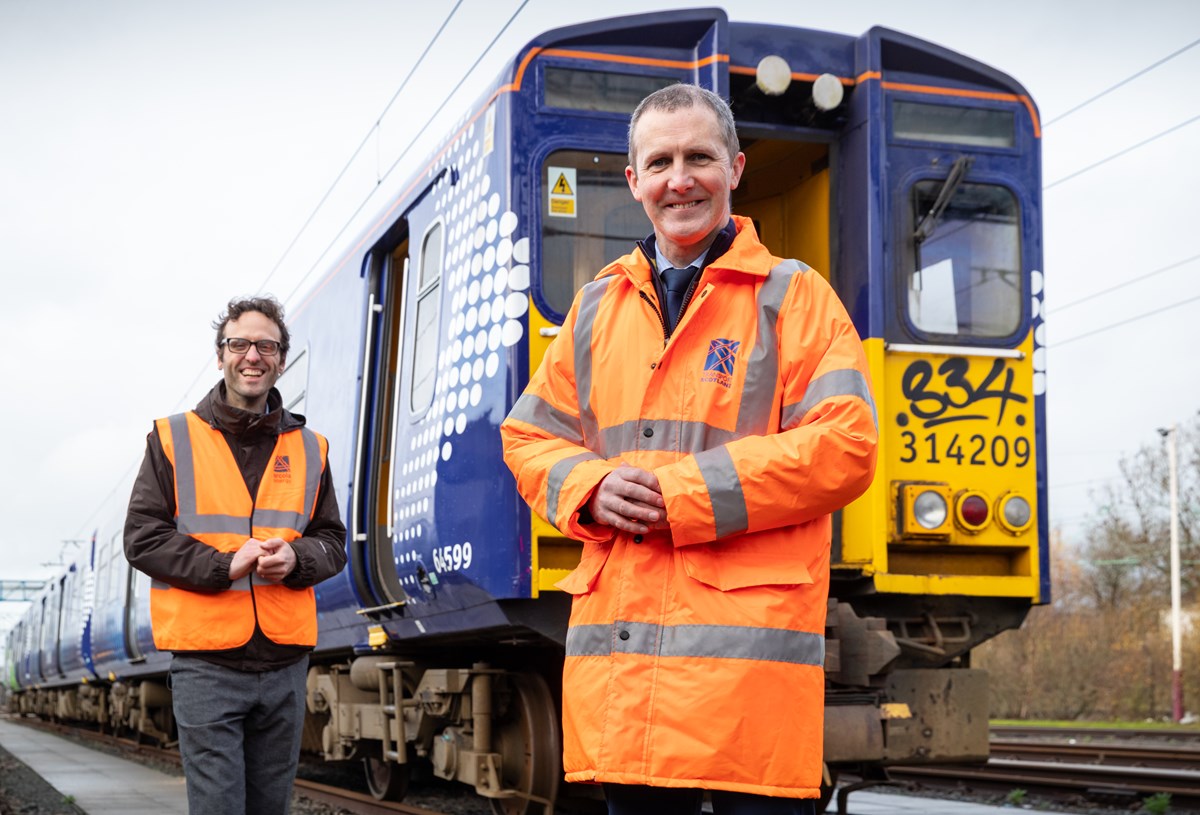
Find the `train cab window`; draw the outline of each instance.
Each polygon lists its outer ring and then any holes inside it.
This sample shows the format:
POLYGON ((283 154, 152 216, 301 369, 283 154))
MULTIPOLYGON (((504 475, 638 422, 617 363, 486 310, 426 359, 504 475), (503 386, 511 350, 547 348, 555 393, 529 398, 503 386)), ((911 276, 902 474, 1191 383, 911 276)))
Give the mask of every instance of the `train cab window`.
POLYGON ((414 414, 423 412, 431 404, 434 393, 437 353, 438 295, 443 253, 443 224, 439 222, 430 227, 422 243, 419 268, 412 373, 411 408, 414 414))
POLYGON ((542 177, 542 293, 547 304, 560 315, 566 315, 576 292, 610 262, 631 251, 634 243, 650 234, 652 227, 641 205, 632 199, 624 174, 628 158, 623 154, 563 150, 551 154, 544 163, 542 177))
POLYGON ((892 107, 893 138, 927 142, 944 142, 990 148, 1013 148, 1016 143, 1015 113, 1009 110, 955 106, 899 100, 894 100, 892 107))
POLYGON ((549 107, 626 114, 631 115, 639 102, 651 93, 679 81, 678 77, 649 76, 637 74, 582 70, 547 66, 543 75, 544 104, 549 107))
POLYGON ((1028 299, 1023 292, 1020 260, 1019 205, 1014 195, 1004 187, 966 182, 956 186, 940 180, 917 182, 912 189, 909 269, 906 276, 908 317, 913 327, 921 333, 995 339, 1011 336, 1021 325, 1023 304, 1028 299))

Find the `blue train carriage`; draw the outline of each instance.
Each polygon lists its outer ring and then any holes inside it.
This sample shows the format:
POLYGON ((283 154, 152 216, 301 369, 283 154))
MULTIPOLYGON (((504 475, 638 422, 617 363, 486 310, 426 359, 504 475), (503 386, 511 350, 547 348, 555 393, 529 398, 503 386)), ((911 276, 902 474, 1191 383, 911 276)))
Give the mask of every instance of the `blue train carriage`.
POLYGON ((9 637, 10 683, 15 692, 11 705, 15 712, 34 714, 50 719, 70 721, 79 719, 81 706, 86 709, 94 695, 91 685, 96 679, 90 650, 90 622, 94 601, 93 544, 86 544, 78 559, 47 581, 9 637))
POLYGON ((154 646, 149 611, 150 578, 131 567, 125 558, 123 541, 126 503, 132 484, 131 477, 113 492, 115 498, 96 536, 95 569, 95 605, 91 625, 91 644, 93 664, 99 683, 98 700, 83 719, 117 735, 165 744, 175 740, 172 704, 165 678, 171 654, 157 651, 154 646))
POLYGON ((350 568, 320 588, 321 639, 308 690, 316 724, 308 747, 332 759, 363 758, 376 795, 400 794, 411 757, 431 759, 435 774, 471 783, 503 812, 518 813, 555 796, 558 776, 557 677, 568 604, 554 584, 578 562, 579 545, 527 511, 502 463, 497 429, 560 326, 575 291, 651 227, 623 181, 628 115, 646 93, 677 81, 700 83, 731 99, 749 161, 733 209, 754 218, 767 244, 828 274, 856 322, 871 362, 882 432, 879 470, 873 489, 837 518, 828 635, 828 760, 832 765, 947 760, 986 756, 986 679, 968 667, 970 648, 1020 621, 1032 603, 1048 601, 1041 305, 1040 165, 1037 111, 1023 89, 1006 75, 942 48, 883 28, 855 37, 769 25, 730 23, 719 9, 633 16, 546 32, 521 50, 481 101, 294 316, 298 341, 280 388, 334 443, 331 459, 350 521, 350 568))

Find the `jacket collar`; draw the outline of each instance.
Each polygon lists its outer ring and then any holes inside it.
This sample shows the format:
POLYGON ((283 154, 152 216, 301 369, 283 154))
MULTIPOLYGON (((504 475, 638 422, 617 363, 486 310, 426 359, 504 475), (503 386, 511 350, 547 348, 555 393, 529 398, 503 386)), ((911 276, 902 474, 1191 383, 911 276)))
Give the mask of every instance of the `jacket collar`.
MULTIPOLYGON (((733 215, 729 223, 718 234, 706 258, 705 267, 716 270, 729 271, 763 277, 779 262, 759 241, 751 219, 743 216, 733 215)), ((626 276, 636 288, 651 283, 651 276, 656 272, 654 260, 655 254, 653 234, 643 241, 639 241, 634 251, 618 259, 601 270, 596 279, 615 274, 626 276)))
POLYGON ((226 387, 224 381, 219 381, 200 401, 194 409, 198 416, 214 428, 239 437, 261 435, 277 435, 305 426, 304 416, 293 414, 282 407, 282 395, 274 387, 268 392, 267 413, 255 413, 229 405, 226 400, 226 387))

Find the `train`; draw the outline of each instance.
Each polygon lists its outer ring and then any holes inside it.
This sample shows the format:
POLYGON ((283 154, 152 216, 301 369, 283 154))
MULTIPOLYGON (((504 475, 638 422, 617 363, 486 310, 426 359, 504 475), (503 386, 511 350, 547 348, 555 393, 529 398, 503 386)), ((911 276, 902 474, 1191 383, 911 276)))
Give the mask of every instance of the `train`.
MULTIPOLYGON (((315 760, 362 763, 373 795, 401 798, 415 772, 471 785, 501 815, 546 811, 571 791, 561 780, 561 671, 570 597, 554 587, 579 561, 581 546, 529 511, 503 462, 498 429, 556 335, 577 289, 651 229, 623 179, 629 114, 644 95, 674 82, 696 83, 731 101, 748 166, 732 201, 776 255, 801 259, 829 279, 852 318, 867 351, 880 429, 878 468, 871 488, 834 517, 826 649, 825 800, 843 771, 869 777, 888 766, 984 759, 987 754, 988 676, 970 663, 973 648, 1022 622, 1031 607, 1050 600, 1046 459, 1040 128, 1038 109, 1022 85, 993 67, 905 33, 875 26, 859 37, 784 25, 731 21, 723 10, 709 8, 619 16, 547 31, 522 47, 372 222, 289 312, 293 349, 278 386, 288 406, 331 440, 329 459, 347 526, 347 569, 317 587, 320 638, 311 658, 303 752, 315 760)), ((5 643, 10 711, 72 721, 168 745, 176 739, 165 675, 170 656, 154 650, 149 621, 149 580, 126 563, 122 546, 125 490, 118 486, 89 547, 42 591, 5 643)))

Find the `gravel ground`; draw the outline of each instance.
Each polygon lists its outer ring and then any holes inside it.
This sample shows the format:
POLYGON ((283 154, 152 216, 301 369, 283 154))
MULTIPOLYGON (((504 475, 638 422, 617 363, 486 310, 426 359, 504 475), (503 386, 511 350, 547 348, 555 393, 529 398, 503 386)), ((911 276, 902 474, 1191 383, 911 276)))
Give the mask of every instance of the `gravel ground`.
POLYGON ((80 815, 82 811, 22 762, 0 746, 0 800, 0 815, 80 815))

